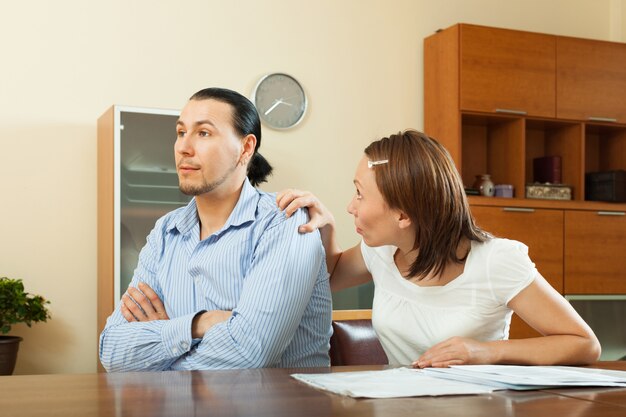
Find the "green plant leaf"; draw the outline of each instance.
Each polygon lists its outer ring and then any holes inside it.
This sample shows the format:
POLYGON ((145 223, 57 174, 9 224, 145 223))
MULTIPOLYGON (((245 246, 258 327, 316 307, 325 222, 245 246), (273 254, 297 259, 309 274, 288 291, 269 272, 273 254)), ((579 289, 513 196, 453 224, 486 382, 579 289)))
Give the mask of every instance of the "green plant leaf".
POLYGON ((46 305, 50 303, 40 295, 33 295, 25 292, 23 283, 21 279, 12 279, 5 277, 0 277, 0 334, 5 334, 9 332, 12 324, 23 323, 30 327, 33 322, 46 322, 50 316, 46 305))

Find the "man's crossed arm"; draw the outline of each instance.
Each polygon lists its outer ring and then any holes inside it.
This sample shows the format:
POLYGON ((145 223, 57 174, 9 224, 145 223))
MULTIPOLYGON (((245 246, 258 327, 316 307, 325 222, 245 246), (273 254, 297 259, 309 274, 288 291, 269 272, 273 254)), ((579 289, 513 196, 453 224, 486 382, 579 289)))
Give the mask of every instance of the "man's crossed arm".
MULTIPOLYGON (((140 282, 137 288, 130 286, 122 298, 121 309, 121 313, 128 322, 146 322, 156 320, 170 320, 163 303, 153 289, 144 282, 140 282)), ((204 311, 197 314, 192 321, 192 338, 202 338, 207 331, 216 324, 226 321, 231 317, 232 311, 214 310, 212 311, 204 311)))

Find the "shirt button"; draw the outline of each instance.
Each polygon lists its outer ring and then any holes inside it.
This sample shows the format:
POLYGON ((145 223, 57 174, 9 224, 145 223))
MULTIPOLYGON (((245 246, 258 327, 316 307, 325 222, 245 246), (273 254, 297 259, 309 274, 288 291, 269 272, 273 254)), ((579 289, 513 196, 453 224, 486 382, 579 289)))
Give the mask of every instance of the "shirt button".
POLYGON ((178 354, 178 349, 174 347, 172 350, 172 351, 174 354, 178 354))
POLYGON ((184 349, 184 350, 188 349, 188 343, 186 342, 182 342, 181 345, 182 349, 184 349))

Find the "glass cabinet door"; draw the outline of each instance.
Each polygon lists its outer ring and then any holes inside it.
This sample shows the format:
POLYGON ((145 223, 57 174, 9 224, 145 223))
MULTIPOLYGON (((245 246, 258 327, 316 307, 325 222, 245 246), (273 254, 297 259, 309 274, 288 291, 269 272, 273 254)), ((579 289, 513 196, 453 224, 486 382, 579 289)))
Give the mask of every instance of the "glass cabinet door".
POLYGON ((164 114, 129 111, 121 111, 120 116, 120 152, 119 159, 120 193, 119 248, 119 289, 118 296, 124 292, 131 280, 137 264, 139 252, 145 244, 147 236, 154 226, 156 220, 165 214, 188 203, 190 198, 179 191, 174 155, 174 144, 176 137, 175 125, 179 114, 164 114))

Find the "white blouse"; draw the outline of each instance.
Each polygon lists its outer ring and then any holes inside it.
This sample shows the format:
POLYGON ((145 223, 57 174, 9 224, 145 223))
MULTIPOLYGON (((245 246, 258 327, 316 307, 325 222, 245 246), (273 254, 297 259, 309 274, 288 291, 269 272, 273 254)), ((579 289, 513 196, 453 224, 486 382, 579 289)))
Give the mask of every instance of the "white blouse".
POLYGON ((466 260, 463 273, 444 286, 421 286, 402 277, 393 259, 397 248, 393 246, 371 247, 362 242, 361 249, 364 261, 375 282, 372 322, 391 365, 409 365, 430 347, 453 336, 469 337, 481 341, 502 340, 508 338, 512 310, 506 304, 532 282, 537 274, 535 265, 528 256, 528 247, 522 243, 513 240, 494 238, 483 243, 471 241, 471 249, 466 260))

